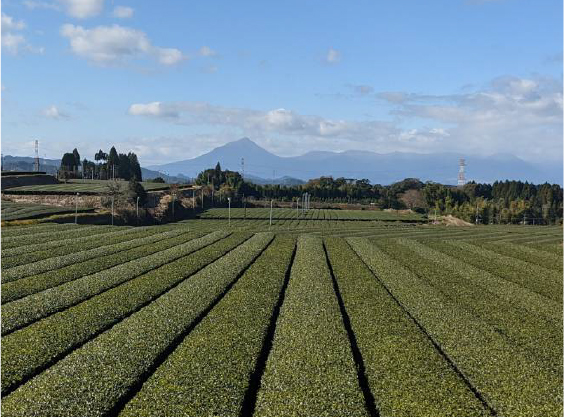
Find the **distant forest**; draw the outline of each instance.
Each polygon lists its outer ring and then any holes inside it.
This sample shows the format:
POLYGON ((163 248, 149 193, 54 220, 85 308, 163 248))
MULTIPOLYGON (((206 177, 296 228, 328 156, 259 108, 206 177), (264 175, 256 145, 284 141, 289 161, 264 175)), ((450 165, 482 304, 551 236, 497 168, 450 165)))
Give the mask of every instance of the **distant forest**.
POLYGON ((497 181, 492 184, 481 184, 470 182, 461 187, 452 186, 429 182, 424 183, 414 178, 408 178, 387 186, 372 184, 366 179, 353 180, 342 178, 323 177, 310 180, 306 184, 293 186, 267 185, 259 185, 244 181, 238 172, 221 169, 219 162, 215 168, 209 169, 200 173, 194 182, 198 184, 232 198, 234 202, 242 203, 243 199, 275 199, 281 201, 298 201, 305 192, 309 193, 312 203, 345 203, 375 206, 381 209, 409 209, 432 216, 436 214, 450 214, 471 222, 484 224, 499 223, 552 224, 562 222, 563 200, 563 191, 560 185, 548 183, 537 185, 519 181, 497 181))

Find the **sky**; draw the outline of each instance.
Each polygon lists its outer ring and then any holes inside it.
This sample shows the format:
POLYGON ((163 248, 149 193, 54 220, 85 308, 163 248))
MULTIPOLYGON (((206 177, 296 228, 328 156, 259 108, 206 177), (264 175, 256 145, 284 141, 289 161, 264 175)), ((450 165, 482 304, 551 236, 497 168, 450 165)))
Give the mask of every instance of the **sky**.
POLYGON ((296 156, 313 150, 432 153, 450 151, 471 155, 512 154, 530 162, 562 163, 563 148, 562 45, 562 0, 436 0, 354 1, 308 0, 275 2, 261 1, 209 1, 203 2, 122 0, 3 0, 2 5, 1 99, 2 115, 2 154, 33 156, 33 140, 39 140, 40 157, 57 158, 77 147, 83 157, 93 159, 95 151, 115 145, 119 152, 135 152, 144 166, 193 158, 223 144, 245 136, 279 156, 296 156))

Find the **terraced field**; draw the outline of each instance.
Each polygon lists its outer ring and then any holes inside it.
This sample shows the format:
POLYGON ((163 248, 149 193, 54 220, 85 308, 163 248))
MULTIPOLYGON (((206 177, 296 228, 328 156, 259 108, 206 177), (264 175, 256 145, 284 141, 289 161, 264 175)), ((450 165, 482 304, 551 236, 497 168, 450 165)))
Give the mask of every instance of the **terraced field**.
MULTIPOLYGON (((273 220, 324 220, 359 221, 363 220, 368 221, 401 221, 410 222, 423 221, 425 217, 417 213, 399 213, 394 211, 372 210, 347 210, 325 209, 311 209, 306 211, 302 211, 298 209, 280 208, 273 208, 272 213, 273 220)), ((200 218, 205 219, 228 219, 229 215, 233 219, 246 219, 253 220, 270 218, 270 208, 232 208, 229 214, 229 210, 224 208, 213 208, 207 210, 201 214, 200 218)))
MULTIPOLYGON (((24 203, 16 203, 8 201, 2 201, 1 206, 1 220, 4 221, 31 219, 41 218, 56 214, 74 213, 76 209, 70 208, 24 203)), ((79 208, 77 212, 83 212, 92 211, 92 209, 79 208)))
POLYGON ((2 353, 1 384, 3 416, 406 416, 562 416, 562 354, 562 231, 561 227, 491 226, 461 228, 313 218, 281 219, 271 228, 267 219, 191 220, 175 224, 137 228, 48 224, 2 227, 2 353))
MULTIPOLYGON (((108 181, 104 180, 83 180, 77 179, 75 180, 70 180, 66 183, 56 184, 31 185, 16 187, 3 190, 4 194, 47 194, 70 195, 78 193, 90 195, 103 194, 108 192, 108 181)), ((165 190, 169 188, 169 184, 156 183, 150 182, 141 182, 142 186, 148 191, 165 190)), ((123 187, 127 187, 127 181, 118 181, 117 183, 123 187)))

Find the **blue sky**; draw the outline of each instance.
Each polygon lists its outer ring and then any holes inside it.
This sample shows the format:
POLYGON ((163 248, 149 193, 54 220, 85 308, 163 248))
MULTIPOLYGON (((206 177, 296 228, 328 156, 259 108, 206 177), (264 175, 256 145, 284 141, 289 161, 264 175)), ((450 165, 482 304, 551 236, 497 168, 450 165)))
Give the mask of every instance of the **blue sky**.
POLYGON ((277 155, 290 156, 313 150, 366 150, 383 153, 456 151, 471 154, 509 153, 533 162, 562 160, 562 2, 554 0, 368 1, 201 2, 171 1, 35 0, 2 2, 2 153, 32 156, 34 139, 39 139, 41 156, 56 158, 75 147, 91 160, 95 151, 115 144, 120 152, 135 151, 144 166, 195 157, 219 145, 246 136, 277 155))

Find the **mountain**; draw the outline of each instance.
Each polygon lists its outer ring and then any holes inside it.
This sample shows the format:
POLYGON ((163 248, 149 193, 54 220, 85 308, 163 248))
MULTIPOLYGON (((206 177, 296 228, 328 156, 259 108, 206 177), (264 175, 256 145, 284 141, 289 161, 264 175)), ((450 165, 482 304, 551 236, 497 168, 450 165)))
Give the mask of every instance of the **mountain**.
POLYGON ((280 157, 265 150, 249 139, 244 138, 226 144, 196 158, 150 167, 150 169, 167 172, 172 175, 182 175, 193 177, 205 169, 212 168, 219 162, 223 168, 241 172, 242 166, 240 159, 244 158, 245 174, 247 178, 269 178, 275 176, 290 177, 305 181, 322 176, 342 177, 359 179, 367 177, 372 183, 389 184, 410 177, 418 178, 423 181, 433 181, 445 184, 457 184, 459 158, 466 158, 466 180, 489 183, 499 180, 519 180, 540 183, 548 182, 562 184, 562 164, 535 165, 509 154, 501 154, 485 157, 459 154, 449 152, 429 154, 405 153, 398 152, 383 154, 373 152, 352 150, 343 152, 313 151, 297 157, 280 157))
POLYGON ((261 185, 265 185, 269 184, 278 185, 292 186, 305 184, 305 181, 296 178, 285 176, 279 178, 267 179, 263 178, 253 175, 249 174, 245 174, 245 180, 252 183, 261 185))

